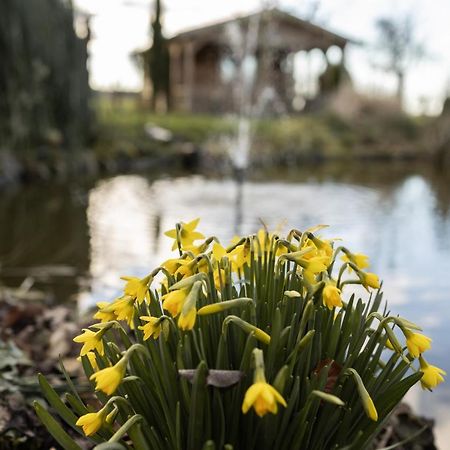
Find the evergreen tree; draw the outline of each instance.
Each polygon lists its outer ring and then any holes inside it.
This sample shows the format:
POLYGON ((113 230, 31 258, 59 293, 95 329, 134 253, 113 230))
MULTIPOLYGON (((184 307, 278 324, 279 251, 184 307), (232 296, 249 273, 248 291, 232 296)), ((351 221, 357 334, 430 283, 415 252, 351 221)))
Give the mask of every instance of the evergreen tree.
POLYGON ((170 104, 169 97, 169 56, 167 42, 162 32, 161 17, 161 0, 155 0, 155 9, 151 26, 153 40, 148 59, 150 78, 152 82, 153 91, 152 98, 152 109, 156 109, 159 99, 162 99, 168 109, 170 104))
POLYGON ((87 64, 87 39, 79 39, 74 30, 74 17, 70 2, 59 0, 2 0, 0 18, 0 146, 13 150, 34 149, 48 143, 61 144, 65 147, 79 147, 84 143, 89 125, 88 100, 89 94, 87 64))

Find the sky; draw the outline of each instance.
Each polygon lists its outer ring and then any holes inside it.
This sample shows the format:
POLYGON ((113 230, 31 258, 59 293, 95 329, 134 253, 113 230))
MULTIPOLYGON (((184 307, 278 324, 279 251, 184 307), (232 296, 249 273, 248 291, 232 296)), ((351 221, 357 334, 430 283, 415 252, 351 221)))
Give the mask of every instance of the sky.
MULTIPOLYGON (((450 28, 447 21, 450 16, 450 0, 355 0, 319 0, 314 22, 340 34, 364 42, 366 46, 351 46, 346 53, 347 66, 358 91, 372 95, 381 94, 389 95, 395 91, 395 78, 376 67, 377 56, 374 47, 377 35, 375 22, 378 17, 400 17, 410 13, 415 21, 416 37, 426 48, 426 56, 413 64, 406 80, 406 108, 413 113, 436 114, 440 112, 443 100, 450 87, 450 28)), ((89 49, 91 85, 96 89, 109 90, 113 89, 138 90, 142 87, 142 75, 130 56, 132 51, 148 46, 150 42, 149 24, 152 0, 75 0, 74 4, 78 9, 91 14, 92 38, 89 49)), ((259 10, 264 0, 164 0, 164 33, 169 37, 180 31, 244 13, 259 10)), ((291 13, 304 17, 310 13, 313 0, 280 0, 269 2, 291 13)))

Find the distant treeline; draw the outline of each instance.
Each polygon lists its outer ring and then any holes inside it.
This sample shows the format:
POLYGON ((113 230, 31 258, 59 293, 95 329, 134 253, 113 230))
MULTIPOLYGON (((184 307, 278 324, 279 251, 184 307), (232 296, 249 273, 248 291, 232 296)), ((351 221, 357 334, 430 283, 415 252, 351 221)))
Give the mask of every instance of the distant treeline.
POLYGON ((88 105, 89 93, 87 63, 87 53, 88 31, 83 39, 77 37, 74 28, 74 14, 70 0, 1 0, 0 11, 0 149, 13 150, 17 156, 24 152, 56 146, 72 150, 83 145, 88 134, 90 121, 88 105))

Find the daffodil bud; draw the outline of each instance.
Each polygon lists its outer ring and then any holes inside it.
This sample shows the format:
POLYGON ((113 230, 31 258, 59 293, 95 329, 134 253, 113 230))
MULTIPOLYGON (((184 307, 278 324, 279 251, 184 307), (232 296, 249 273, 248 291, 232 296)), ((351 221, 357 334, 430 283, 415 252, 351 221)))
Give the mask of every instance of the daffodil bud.
POLYGON ((206 315, 213 314, 225 311, 232 308, 239 308, 247 306, 253 304, 254 300, 251 298, 237 298, 239 299, 230 300, 222 302, 219 302, 207 305, 203 307, 198 310, 198 315, 206 315))
POLYGON ((223 323, 223 331, 230 322, 235 324, 243 330, 248 333, 254 333, 255 338, 264 343, 268 345, 270 342, 270 336, 262 330, 251 324, 236 316, 230 316, 226 317, 223 323))
POLYGON ((322 400, 335 405, 340 406, 345 406, 345 403, 338 397, 334 395, 324 392, 317 390, 313 390, 310 394, 318 397, 322 400))
POLYGON ((192 287, 195 282, 203 280, 206 280, 206 276, 205 273, 198 273, 186 278, 185 278, 176 283, 171 286, 169 290, 171 291, 183 289, 188 289, 192 287))
POLYGON ((284 296, 288 297, 289 298, 300 298, 301 296, 301 295, 298 291, 290 290, 284 292, 284 296))
POLYGON ((178 325, 181 329, 186 330, 191 330, 194 326, 196 319, 197 312, 196 308, 196 304, 200 294, 203 285, 203 281, 195 281, 182 307, 180 315, 178 321, 178 325))
POLYGON ((357 371, 352 368, 350 368, 345 371, 352 376, 357 386, 357 389, 365 411, 367 415, 371 420, 376 421, 378 420, 378 413, 373 401, 364 385, 362 380, 357 371))

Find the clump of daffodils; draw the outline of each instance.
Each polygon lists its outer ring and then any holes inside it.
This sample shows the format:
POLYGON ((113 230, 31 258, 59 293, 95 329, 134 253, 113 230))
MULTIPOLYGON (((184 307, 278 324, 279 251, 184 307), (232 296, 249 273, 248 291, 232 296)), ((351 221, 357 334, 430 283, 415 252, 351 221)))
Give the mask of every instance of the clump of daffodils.
MULTIPOLYGON (((323 227, 303 231, 293 230, 283 237, 263 229, 256 234, 235 239, 226 247, 215 237, 206 238, 197 230, 198 220, 180 224, 165 234, 173 240, 173 248, 177 253, 143 278, 126 277, 122 296, 112 301, 99 303, 94 317, 97 321, 73 340, 81 345, 80 357, 92 395, 82 395, 67 375, 70 391, 63 402, 42 376, 39 380, 49 402, 68 425, 97 444, 107 442, 141 450, 300 449, 366 448, 381 427, 384 420, 411 387, 419 381, 424 389, 432 389, 444 380, 445 372, 427 362, 423 354, 431 347, 431 339, 421 333, 418 326, 403 318, 380 312, 382 297, 379 278, 368 270, 369 259, 318 235, 323 227), (362 285, 368 292, 368 300, 357 299, 351 292, 353 285, 362 285)), ((38 415, 65 449, 78 449, 77 445, 45 409, 37 405, 38 415)))

